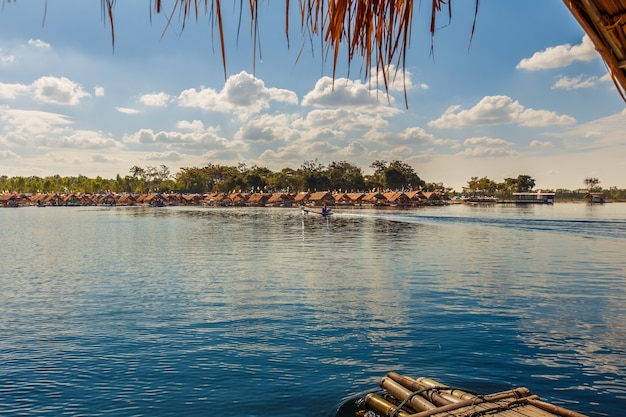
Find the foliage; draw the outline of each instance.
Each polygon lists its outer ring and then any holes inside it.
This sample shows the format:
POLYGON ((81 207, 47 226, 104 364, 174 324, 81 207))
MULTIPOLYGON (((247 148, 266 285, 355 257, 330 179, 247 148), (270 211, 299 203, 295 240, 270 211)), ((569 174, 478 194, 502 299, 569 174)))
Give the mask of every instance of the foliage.
POLYGON ((591 193, 591 191, 601 182, 596 178, 590 177, 586 177, 583 181, 585 185, 591 193))
POLYGON ((77 177, 62 177, 58 175, 44 178, 36 177, 0 177, 0 191, 21 192, 25 193, 84 192, 93 193, 109 191, 113 192, 146 193, 176 191, 189 193, 230 192, 241 190, 247 192, 284 191, 288 192, 334 190, 349 192, 357 192, 372 188, 393 190, 408 189, 422 189, 426 185, 411 166, 400 161, 393 161, 388 164, 384 161, 377 161, 372 164, 379 167, 373 176, 366 177, 360 168, 346 161, 331 162, 327 167, 315 160, 306 161, 297 169, 287 168, 274 172, 265 167, 254 166, 249 169, 244 163, 237 166, 228 166, 209 164, 203 167, 184 167, 173 176, 168 167, 162 164, 159 168, 133 166, 124 178, 118 174, 114 180, 98 177, 91 179, 81 175, 77 177))

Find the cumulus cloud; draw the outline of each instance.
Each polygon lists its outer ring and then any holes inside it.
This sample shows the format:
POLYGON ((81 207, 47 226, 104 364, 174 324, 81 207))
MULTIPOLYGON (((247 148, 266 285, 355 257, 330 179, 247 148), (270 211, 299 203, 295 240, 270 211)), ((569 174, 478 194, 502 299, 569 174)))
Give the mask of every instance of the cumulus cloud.
POLYGON ((412 73, 407 70, 398 70, 396 66, 391 64, 386 67, 385 72, 377 70, 376 66, 370 69, 370 74, 372 74, 371 83, 378 88, 383 88, 385 85, 385 76, 386 78, 389 91, 398 91, 402 92, 406 90, 411 90, 415 88, 426 90, 430 87, 426 83, 420 83, 414 84, 412 80, 412 73))
POLYGON ((226 113, 233 112, 238 115, 240 119, 245 120, 252 115, 270 107, 270 102, 275 101, 290 104, 298 104, 296 93, 288 90, 266 87, 263 81, 243 71, 238 74, 229 77, 223 89, 219 92, 209 88, 203 88, 199 91, 194 88, 182 91, 178 98, 179 107, 192 107, 226 113))
POLYGON ((511 124, 518 124, 522 126, 533 127, 569 124, 575 123, 575 119, 571 116, 561 115, 551 111, 526 108, 517 101, 513 101, 509 96, 487 96, 482 99, 472 108, 464 110, 458 105, 449 107, 442 116, 429 122, 427 126, 439 128, 463 128, 473 126, 511 124))
MULTIPOLYGON (((338 108, 347 107, 361 112, 374 113, 387 116, 396 114, 401 111, 388 105, 387 104, 387 95, 383 92, 379 90, 372 91, 368 86, 358 81, 354 81, 344 78, 340 78, 334 81, 329 77, 322 77, 316 84, 313 90, 307 93, 302 100, 302 105, 307 106, 312 106, 320 108, 338 108)), ((394 102, 393 96, 389 96, 390 103, 394 102)))
POLYGON ((119 142, 111 138, 103 137, 100 132, 84 130, 76 130, 59 138, 51 138, 46 145, 54 147, 62 147, 76 149, 109 149, 122 148, 122 144, 119 142))
POLYGON ((42 48, 45 49, 50 48, 50 44, 39 39, 29 39, 28 41, 28 45, 31 46, 38 48, 42 48))
POLYGON ((381 144, 394 145, 445 145, 452 146, 458 144, 457 140, 439 138, 420 127, 411 127, 399 132, 392 132, 387 130, 383 131, 370 131, 366 133, 364 137, 367 141, 381 144))
POLYGON ((90 96, 90 94, 84 91, 82 86, 64 77, 59 78, 51 76, 44 76, 35 81, 31 86, 34 99, 41 102, 53 104, 66 105, 74 106, 80 104, 80 100, 84 97, 90 96))
POLYGON ((146 94, 141 96, 139 100, 143 104, 147 106, 158 107, 167 107, 167 105, 170 100, 170 96, 163 92, 158 93, 146 94))
POLYGON ((169 150, 180 149, 196 149, 200 150, 215 149, 239 148, 242 150, 247 149, 246 144, 235 140, 231 141, 225 138, 219 136, 210 130, 196 131, 185 133, 170 131, 171 132, 162 131, 156 132, 151 129, 142 129, 124 137, 124 143, 130 144, 157 145, 169 150))
POLYGON ((457 143, 457 141, 449 139, 438 138, 434 135, 427 132, 421 127, 411 127, 406 129, 400 133, 400 138, 406 142, 413 143, 429 144, 440 145, 452 145, 457 143))
POLYGON ((316 109, 307 113, 305 117, 294 121, 294 127, 309 129, 330 128, 340 128, 343 130, 360 130, 383 129, 388 126, 388 122, 379 114, 371 114, 358 111, 350 108, 345 107, 334 109, 316 109))
POLYGON ((458 156, 467 157, 494 157, 513 156, 519 153, 512 149, 511 148, 513 144, 500 138, 484 137, 474 137, 466 139, 462 144, 467 148, 457 154, 458 156))
POLYGON ((97 97, 103 97, 105 94, 105 88, 101 86, 98 86, 94 87, 94 95, 97 97))
POLYGON ((190 122, 188 121, 183 120, 178 122, 177 125, 178 128, 183 130, 192 131, 201 131, 205 130, 203 122, 200 120, 194 120, 190 122))
POLYGON ((584 35, 580 44, 576 45, 566 44, 547 48, 542 51, 534 53, 532 57, 522 59, 515 68, 519 69, 524 69, 532 71, 537 70, 565 67, 576 61, 585 61, 587 62, 600 57, 588 36, 584 35))
POLYGON ((291 141, 300 138, 300 132, 290 127, 290 116, 285 114, 277 115, 263 115, 254 119, 249 121, 238 130, 235 135, 236 140, 261 142, 270 142, 278 140, 285 141, 291 141))

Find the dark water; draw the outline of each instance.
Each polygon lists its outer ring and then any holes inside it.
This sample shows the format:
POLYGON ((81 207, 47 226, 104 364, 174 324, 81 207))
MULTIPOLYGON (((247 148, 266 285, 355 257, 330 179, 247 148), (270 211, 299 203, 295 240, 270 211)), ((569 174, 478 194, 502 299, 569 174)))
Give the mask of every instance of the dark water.
POLYGON ((556 204, 552 206, 457 206, 407 211, 339 211, 327 221, 316 215, 303 216, 297 209, 115 208, 25 208, 0 210, 2 237, 0 283, 0 415, 93 415, 138 416, 197 415, 244 416, 329 416, 344 398, 374 387, 389 369, 417 377, 424 376, 475 391, 492 392, 523 385, 546 400, 594 416, 620 416, 626 408, 626 204, 556 204))

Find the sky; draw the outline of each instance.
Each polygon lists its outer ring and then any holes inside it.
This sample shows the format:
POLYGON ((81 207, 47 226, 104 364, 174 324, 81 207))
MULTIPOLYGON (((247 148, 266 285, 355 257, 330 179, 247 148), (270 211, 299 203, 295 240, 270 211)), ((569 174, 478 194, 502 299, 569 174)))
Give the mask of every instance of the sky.
POLYGON ((239 9, 225 0, 226 74, 223 67, 219 42, 208 14, 184 24, 175 13, 167 27, 168 13, 152 14, 150 0, 115 3, 115 43, 98 1, 71 0, 3 2, 0 11, 0 176, 79 176, 110 178, 129 175, 131 167, 168 167, 173 174, 185 167, 218 165, 296 169, 309 160, 325 165, 346 160, 370 175, 372 162, 398 160, 411 165, 422 179, 461 191, 473 177, 487 177, 497 182, 527 174, 536 180, 536 189, 584 188, 584 177, 597 177, 602 188, 626 188, 626 107, 598 53, 562 1, 530 0, 521 1, 481 0, 473 34, 475 1, 453 2, 452 18, 439 14, 431 51, 429 2, 416 2, 411 42, 407 54, 405 80, 408 108, 405 104, 402 74, 391 84, 388 94, 373 80, 365 79, 364 63, 357 58, 349 67, 342 50, 333 85, 332 67, 319 38, 309 39, 300 29, 297 2, 292 2, 288 41, 285 32, 285 6, 281 1, 261 2, 257 49, 251 37, 247 10, 238 29, 239 9))

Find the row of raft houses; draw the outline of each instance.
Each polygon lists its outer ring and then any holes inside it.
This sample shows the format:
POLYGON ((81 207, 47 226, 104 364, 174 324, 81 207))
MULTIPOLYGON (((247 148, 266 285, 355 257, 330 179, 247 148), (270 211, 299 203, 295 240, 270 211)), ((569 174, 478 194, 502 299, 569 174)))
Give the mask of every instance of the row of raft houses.
POLYGON ((0 194, 0 207, 47 206, 143 206, 161 207, 168 206, 218 206, 225 207, 232 206, 277 207, 312 206, 393 206, 408 207, 449 204, 450 200, 446 194, 441 192, 410 191, 347 193, 323 191, 292 193, 283 192, 269 193, 247 193, 243 192, 229 193, 196 194, 174 193, 152 193, 148 194, 116 193, 107 192, 103 193, 44 193, 28 194, 8 193, 0 194))

